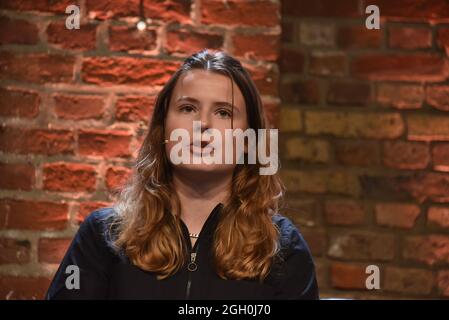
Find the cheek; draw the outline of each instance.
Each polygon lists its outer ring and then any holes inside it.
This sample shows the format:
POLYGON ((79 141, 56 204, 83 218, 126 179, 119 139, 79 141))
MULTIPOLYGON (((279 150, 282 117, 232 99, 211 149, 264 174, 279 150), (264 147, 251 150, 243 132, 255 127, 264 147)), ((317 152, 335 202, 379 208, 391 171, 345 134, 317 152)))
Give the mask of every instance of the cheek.
POLYGON ((172 133, 176 130, 182 129, 182 131, 186 131, 191 140, 193 131, 192 124, 188 119, 184 119, 172 113, 169 113, 166 118, 165 127, 164 139, 169 140, 168 142, 164 144, 167 157, 170 158, 170 154, 173 147, 182 141, 187 144, 187 141, 183 140, 179 137, 177 141, 171 141, 170 137, 172 133))
POLYGON ((176 129, 185 129, 189 131, 190 133, 191 129, 191 125, 190 123, 190 128, 188 125, 186 121, 186 120, 181 117, 178 117, 173 114, 168 114, 167 117, 165 124, 165 135, 166 139, 169 139, 171 132, 176 129))

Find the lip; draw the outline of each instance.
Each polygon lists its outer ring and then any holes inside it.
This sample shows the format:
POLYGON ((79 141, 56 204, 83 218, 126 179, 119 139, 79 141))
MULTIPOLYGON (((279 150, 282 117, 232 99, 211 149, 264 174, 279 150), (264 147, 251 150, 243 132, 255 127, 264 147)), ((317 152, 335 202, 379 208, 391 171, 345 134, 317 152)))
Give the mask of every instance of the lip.
MULTIPOLYGON (((202 149, 203 149, 209 145, 210 143, 210 141, 200 141, 200 145, 202 149)), ((189 144, 192 146, 194 146, 194 143, 189 144)))
POLYGON ((205 153, 208 154, 212 152, 213 152, 213 147, 210 147, 206 146, 210 143, 207 143, 203 145, 205 146, 200 147, 196 146, 193 144, 190 145, 190 152, 197 156, 201 156, 205 154, 205 153))

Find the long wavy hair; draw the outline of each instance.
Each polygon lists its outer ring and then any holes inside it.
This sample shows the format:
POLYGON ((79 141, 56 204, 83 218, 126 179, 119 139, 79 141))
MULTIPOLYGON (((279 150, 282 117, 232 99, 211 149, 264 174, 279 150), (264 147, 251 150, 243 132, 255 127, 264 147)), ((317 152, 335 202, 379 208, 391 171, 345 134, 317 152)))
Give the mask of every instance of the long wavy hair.
MULTIPOLYGON (((188 247, 182 231, 179 213, 181 207, 179 199, 173 187, 171 164, 167 156, 163 142, 165 138, 165 130, 164 125, 173 89, 179 77, 184 73, 194 69, 207 70, 225 75, 231 79, 233 93, 235 81, 241 91, 245 101, 249 129, 266 129, 266 120, 260 95, 249 74, 239 61, 221 51, 212 51, 205 49, 187 58, 158 94, 148 132, 139 151, 132 174, 127 184, 123 189, 115 206, 116 216, 115 223, 116 236, 113 242, 117 249, 122 249, 133 264, 142 269, 156 273, 158 279, 164 279, 176 273, 184 264, 188 256, 188 247)), ((237 164, 233 172, 232 184, 228 199, 221 210, 220 217, 213 239, 214 264, 216 272, 222 279, 258 279, 262 281, 270 272, 270 267, 279 250, 279 230, 272 220, 272 216, 278 211, 285 189, 278 175, 259 175, 260 163, 248 164, 246 160, 244 164, 237 164)))

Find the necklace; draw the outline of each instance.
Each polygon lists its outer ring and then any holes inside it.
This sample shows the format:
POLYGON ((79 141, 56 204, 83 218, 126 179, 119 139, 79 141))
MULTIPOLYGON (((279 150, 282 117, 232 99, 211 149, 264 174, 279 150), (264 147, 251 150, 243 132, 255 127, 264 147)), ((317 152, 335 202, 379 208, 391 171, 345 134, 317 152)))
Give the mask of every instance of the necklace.
POLYGON ((199 236, 199 234, 195 233, 189 233, 189 236, 192 238, 198 238, 199 236))

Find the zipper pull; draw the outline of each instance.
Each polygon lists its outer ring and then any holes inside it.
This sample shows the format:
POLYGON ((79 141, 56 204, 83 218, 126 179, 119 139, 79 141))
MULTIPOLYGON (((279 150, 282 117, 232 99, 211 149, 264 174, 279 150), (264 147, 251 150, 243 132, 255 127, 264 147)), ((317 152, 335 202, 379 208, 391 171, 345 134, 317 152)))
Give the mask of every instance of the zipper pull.
POLYGON ((197 252, 196 254, 196 252, 192 252, 190 255, 190 263, 188 265, 188 270, 192 272, 197 270, 197 264, 195 263, 196 257, 197 252))

